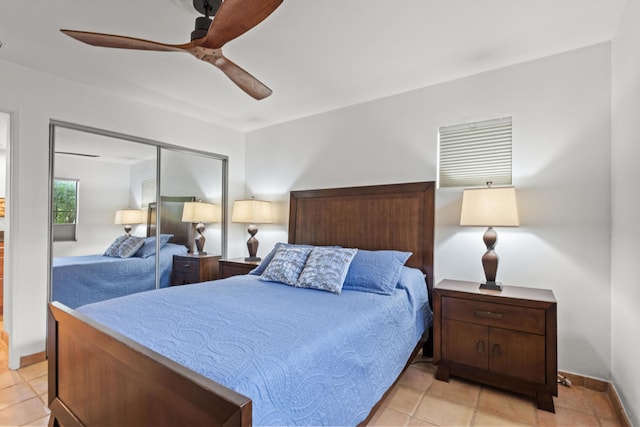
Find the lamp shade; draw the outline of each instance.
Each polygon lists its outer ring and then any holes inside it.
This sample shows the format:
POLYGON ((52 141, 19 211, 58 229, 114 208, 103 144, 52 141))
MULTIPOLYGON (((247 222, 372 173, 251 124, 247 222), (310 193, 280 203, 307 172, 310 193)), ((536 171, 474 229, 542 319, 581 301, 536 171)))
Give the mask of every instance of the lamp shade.
POLYGON ((211 223, 220 222, 220 214, 219 210, 215 204, 200 202, 185 202, 183 208, 182 222, 201 223, 211 223))
POLYGON ((252 224, 267 223, 273 223, 271 206, 271 202, 252 199, 247 199, 245 200, 238 200, 234 202, 232 213, 232 222, 237 223, 248 223, 252 224))
POLYGON ((509 227, 519 226, 518 214, 514 187, 489 187, 489 188, 467 189, 463 191, 462 207, 461 211, 460 222, 460 226, 483 226, 492 227, 496 226, 509 227))
POLYGON ((125 209, 121 210, 117 210, 115 214, 115 224, 120 225, 140 224, 144 222, 144 218, 143 211, 136 209, 125 209))

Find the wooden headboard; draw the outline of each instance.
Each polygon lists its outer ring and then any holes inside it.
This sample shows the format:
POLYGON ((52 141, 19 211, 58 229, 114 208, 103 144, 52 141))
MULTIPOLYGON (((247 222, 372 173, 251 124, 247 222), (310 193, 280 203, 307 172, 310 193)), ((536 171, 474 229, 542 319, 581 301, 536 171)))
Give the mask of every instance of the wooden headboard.
MULTIPOLYGON (((162 234, 171 234, 175 235, 168 241, 172 243, 185 245, 191 251, 192 241, 193 243, 194 228, 193 224, 186 222, 182 222, 182 215, 184 202, 190 202, 196 200, 195 196, 179 196, 175 197, 169 196, 161 196, 160 230, 162 234)), ((147 237, 156 235, 156 202, 149 203, 147 221, 147 237)))
POLYGON ((334 245, 371 250, 393 249, 413 253, 405 265, 421 269, 426 274, 429 291, 433 286, 434 216, 435 182, 419 182, 413 183, 299 191, 291 191, 289 225, 289 243, 319 245, 334 245))

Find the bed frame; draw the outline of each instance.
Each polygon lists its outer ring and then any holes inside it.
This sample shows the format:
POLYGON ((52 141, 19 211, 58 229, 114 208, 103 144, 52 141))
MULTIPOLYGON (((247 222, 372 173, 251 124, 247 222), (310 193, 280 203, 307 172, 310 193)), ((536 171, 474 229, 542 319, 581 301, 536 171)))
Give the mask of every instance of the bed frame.
MULTIPOLYGON (((49 426, 136 425, 173 426, 177 425, 252 426, 252 409, 251 400, 166 358, 56 302, 49 304, 47 351, 49 360, 48 397, 51 413, 49 426)), ((429 291, 433 285, 434 182, 416 183, 290 192, 289 243, 336 245, 366 249, 394 249, 413 252, 406 264, 420 269, 426 274, 429 291)), ((417 343, 415 354, 423 343, 417 343)))

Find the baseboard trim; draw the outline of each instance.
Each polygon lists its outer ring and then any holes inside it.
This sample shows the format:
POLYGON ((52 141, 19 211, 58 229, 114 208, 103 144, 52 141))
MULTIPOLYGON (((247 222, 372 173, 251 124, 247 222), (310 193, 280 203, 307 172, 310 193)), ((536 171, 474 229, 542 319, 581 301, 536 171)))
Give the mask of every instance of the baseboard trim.
POLYGON ((625 411, 620 398, 613 384, 606 381, 567 372, 558 372, 562 375, 570 380, 573 385, 580 386, 596 391, 607 394, 611 401, 619 421, 622 423, 623 427, 633 427, 625 411))
POLYGON ((607 392, 611 400, 619 420, 620 420, 624 427, 633 427, 631 424, 617 392, 613 384, 609 383, 607 392))
POLYGON ((23 368, 30 365, 41 362, 46 360, 46 353, 45 351, 33 354, 21 357, 20 360, 20 368, 23 368))

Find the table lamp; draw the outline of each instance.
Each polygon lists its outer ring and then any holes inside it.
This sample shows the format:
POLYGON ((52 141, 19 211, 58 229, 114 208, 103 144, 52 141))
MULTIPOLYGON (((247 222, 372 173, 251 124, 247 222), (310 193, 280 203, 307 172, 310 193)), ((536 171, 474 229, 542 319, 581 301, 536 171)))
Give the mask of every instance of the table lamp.
POLYGON ((131 226, 133 224, 140 224, 144 222, 143 210, 135 209, 123 209, 121 210, 117 210, 115 214, 115 219, 114 223, 118 225, 124 225, 125 234, 130 236, 131 226))
POLYGON ((262 259, 256 256, 259 243, 255 236, 258 230, 256 224, 263 223, 273 223, 272 217, 271 202, 252 199, 246 199, 244 200, 238 200, 234 202, 231 219, 233 223, 245 223, 249 224, 247 230, 250 236, 247 242, 249 257, 245 258, 245 261, 259 261, 262 259))
POLYGON ((486 188, 464 189, 463 194, 460 222, 461 226, 488 226, 483 236, 483 240, 486 246, 487 250, 482 257, 482 262, 486 281, 480 285, 480 289, 487 289, 501 291, 503 286, 495 281, 499 259, 494 250, 497 240, 497 233, 492 227, 515 227, 519 224, 515 193, 515 187, 493 187, 489 181, 486 188))
POLYGON ((196 202, 185 202, 183 208, 182 222, 188 222, 196 224, 196 230, 199 234, 194 240, 194 242, 198 255, 205 255, 207 254, 204 249, 206 239, 203 233, 205 229, 205 223, 211 223, 220 222, 220 215, 216 205, 214 204, 198 201, 196 202))

